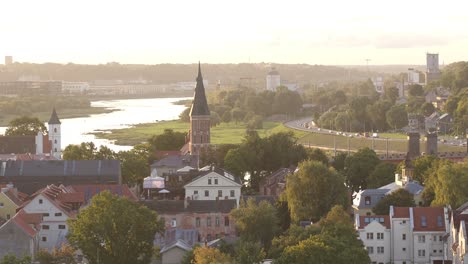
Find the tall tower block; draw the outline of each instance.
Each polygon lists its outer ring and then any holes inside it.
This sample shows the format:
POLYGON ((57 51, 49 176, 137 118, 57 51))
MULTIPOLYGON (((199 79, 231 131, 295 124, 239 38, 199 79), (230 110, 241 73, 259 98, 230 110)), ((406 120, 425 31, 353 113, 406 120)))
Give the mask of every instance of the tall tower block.
POLYGON ((279 72, 274 68, 272 68, 272 70, 267 74, 266 81, 266 89, 269 91, 273 91, 274 93, 281 84, 281 81, 279 72))
POLYGON ((190 153, 196 155, 200 154, 201 150, 209 146, 210 144, 210 111, 207 102, 203 80, 201 72, 201 67, 199 62, 198 75, 196 81, 196 85, 194 97, 189 115, 190 115, 189 149, 190 153))
POLYGON ((426 54, 426 84, 427 84, 431 81, 439 79, 441 73, 439 67, 439 54, 427 53, 426 54))
POLYGON ((57 115, 55 108, 54 108, 50 118, 48 122, 48 133, 52 148, 51 149, 52 154, 55 158, 60 159, 62 158, 61 145, 61 123, 57 115))

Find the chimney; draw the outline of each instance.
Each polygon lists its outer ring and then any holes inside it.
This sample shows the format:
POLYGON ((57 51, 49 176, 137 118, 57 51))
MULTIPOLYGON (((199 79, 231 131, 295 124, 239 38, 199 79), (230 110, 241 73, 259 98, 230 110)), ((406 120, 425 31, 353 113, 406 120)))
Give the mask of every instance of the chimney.
POLYGON ((413 159, 420 156, 420 134, 417 132, 410 132, 406 135, 408 135, 408 155, 410 159, 413 159))
POLYGON ((190 202, 190 198, 188 195, 184 201, 184 207, 185 209, 189 206, 190 202))
POLYGON ((437 156, 438 149, 437 142, 437 133, 435 132, 431 133, 427 133, 425 137, 426 137, 426 155, 432 155, 437 156))

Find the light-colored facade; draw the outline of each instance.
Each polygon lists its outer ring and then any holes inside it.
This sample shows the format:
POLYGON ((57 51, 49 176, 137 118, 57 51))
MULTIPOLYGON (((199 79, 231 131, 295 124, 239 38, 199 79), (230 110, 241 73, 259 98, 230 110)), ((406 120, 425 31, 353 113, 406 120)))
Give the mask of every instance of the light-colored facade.
POLYGON ((359 234, 359 238, 363 243, 368 253, 372 263, 389 263, 391 258, 391 249, 390 245, 391 241, 390 231, 391 233, 389 216, 363 216, 355 215, 355 225, 359 234))
POLYGON ((23 202, 18 198, 17 193, 18 195, 17 189, 12 186, 8 185, 6 187, 2 188, 1 187, 0 198, 0 219, 8 220, 16 214, 16 211, 21 204, 23 202))
POLYGON ((277 71, 273 68, 272 71, 269 72, 266 77, 266 90, 275 92, 278 87, 281 86, 281 80, 279 72, 277 71))
POLYGON ((203 174, 184 186, 186 199, 195 200, 219 200, 223 199, 225 200, 232 199, 236 200, 236 204, 239 205, 239 202, 241 194, 241 188, 242 186, 238 178, 224 171, 210 171, 205 174, 203 174))
POLYGON ((90 86, 88 82, 73 82, 63 81, 62 84, 62 93, 79 94, 87 93, 90 88, 90 86))

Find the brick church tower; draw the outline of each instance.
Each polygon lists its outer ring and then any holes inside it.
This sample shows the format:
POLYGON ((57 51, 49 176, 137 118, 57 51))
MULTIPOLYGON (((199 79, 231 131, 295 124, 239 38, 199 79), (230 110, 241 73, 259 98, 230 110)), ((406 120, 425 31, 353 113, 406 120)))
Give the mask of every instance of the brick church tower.
POLYGON ((200 63, 199 63, 197 80, 194 97, 191 108, 190 113, 189 149, 190 153, 196 155, 200 154, 201 149, 210 146, 210 111, 208 107, 201 71, 200 63))

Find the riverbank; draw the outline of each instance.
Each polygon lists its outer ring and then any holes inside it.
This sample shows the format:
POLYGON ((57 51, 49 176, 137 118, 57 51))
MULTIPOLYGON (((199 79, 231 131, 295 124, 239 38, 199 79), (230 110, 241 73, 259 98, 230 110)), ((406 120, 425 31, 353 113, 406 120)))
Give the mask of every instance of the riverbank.
MULTIPOLYGON (((189 123, 178 120, 173 120, 171 121, 163 121, 156 123, 139 124, 129 128, 108 130, 91 133, 96 137, 113 141, 117 145, 129 145, 133 146, 140 143, 146 142, 148 138, 154 135, 158 135, 163 133, 165 129, 172 129, 178 132, 188 132, 189 128, 189 123)), ((245 123, 239 123, 231 122, 229 123, 221 123, 220 125, 211 128, 211 142, 214 144, 237 144, 241 143, 247 128, 245 123)), ((263 122, 263 129, 256 130, 262 138, 275 133, 282 132, 292 131, 298 139, 308 133, 290 129, 286 127, 281 123, 274 122, 263 122)))
MULTIPOLYGON (((89 107, 91 108, 69 109, 57 109, 57 112, 60 119, 76 118, 85 117, 89 117, 90 115, 110 113, 116 111, 120 111, 117 109, 111 109, 104 107, 89 107)), ((8 126, 9 122, 14 119, 23 115, 4 114, 0 114, 0 126, 8 126)), ((48 122, 51 115, 51 110, 46 112, 36 112, 29 115, 30 116, 38 117, 42 122, 48 122)))

